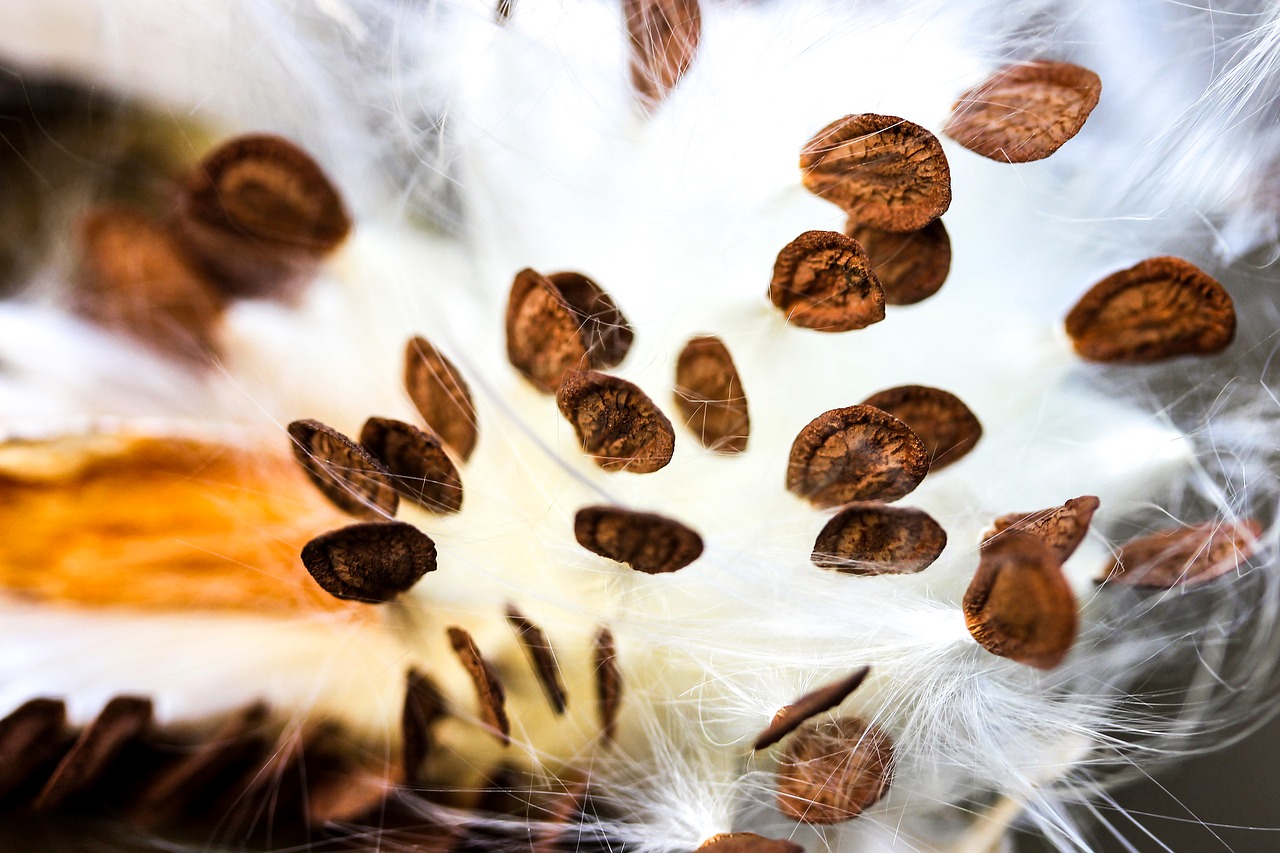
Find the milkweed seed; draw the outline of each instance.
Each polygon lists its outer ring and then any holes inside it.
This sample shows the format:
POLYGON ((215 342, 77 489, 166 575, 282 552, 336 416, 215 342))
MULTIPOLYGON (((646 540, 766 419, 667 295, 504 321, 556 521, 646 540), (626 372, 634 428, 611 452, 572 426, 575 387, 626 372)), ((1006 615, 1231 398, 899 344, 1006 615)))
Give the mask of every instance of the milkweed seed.
POLYGON ((955 395, 941 389, 918 385, 904 385, 878 392, 863 401, 863 405, 872 406, 886 412, 905 423, 921 440, 928 450, 930 470, 937 471, 959 460, 969 453, 981 438, 982 426, 970 409, 955 395))
POLYGON ((919 230, 899 233, 876 228, 850 220, 846 227, 846 234, 861 245, 870 260, 871 268, 883 290, 885 304, 898 306, 915 304, 935 294, 944 283, 949 273, 952 257, 950 238, 940 218, 919 230))
POLYGON ((675 404, 686 424, 702 444, 711 450, 724 453, 738 453, 746 450, 749 432, 749 418, 747 401, 739 375, 726 346, 717 336, 701 336, 690 339, 678 356, 675 383, 675 404))
POLYGON ((41 698, 36 698, 26 702, 0 721, 0 797, 5 797, 25 782, 40 767, 46 765, 56 754, 56 744, 67 716, 63 701, 41 698))
POLYGON ((596 505, 580 509, 575 516, 574 535, 579 544, 593 553, 628 565, 640 572, 655 574, 675 572, 694 562, 703 552, 703 541, 696 532, 676 520, 653 513, 639 512, 607 505, 596 505))
POLYGON ((414 526, 401 522, 370 522, 351 525, 319 535, 304 546, 301 557, 304 565, 320 587, 339 599, 376 603, 385 602, 410 589, 426 574, 436 569, 436 549, 433 541, 414 526))
POLYGON ((470 458, 478 438, 478 421, 472 396, 469 387, 454 364, 446 358, 426 339, 419 336, 410 340, 406 346, 404 384, 410 399, 427 424, 464 462, 470 458))
POLYGON ((991 530, 983 535, 984 542, 989 542, 1007 530, 1030 534, 1044 541, 1053 551, 1059 562, 1065 562, 1075 551, 1086 535, 1093 516, 1100 504, 1099 498, 1092 496, 1084 496, 1068 500, 1063 506, 1030 513, 1016 513, 1003 515, 996 519, 991 530))
POLYGON ((504 746, 510 744, 510 727, 505 708, 505 691, 493 665, 481 655, 471 635, 459 627, 448 627, 448 635, 453 649, 474 684, 483 722, 504 746))
POLYGON ((610 742, 615 740, 618 714, 621 704, 623 686, 621 673, 617 664, 617 653, 612 632, 606 627, 601 627, 595 636, 593 650, 598 713, 601 721, 602 734, 605 741, 610 742))
POLYGON ((729 833, 714 836, 702 844, 694 853, 804 853, 804 848, 792 842, 774 839, 767 839, 752 833, 729 833))
POLYGON ((1238 522, 1210 522, 1138 537, 1123 544, 1099 581, 1150 589, 1166 589, 1178 586, 1191 587, 1202 585, 1234 571, 1253 555, 1262 527, 1256 520, 1249 519, 1238 522))
POLYGON ((827 522, 816 539, 811 560, 817 566, 857 575, 904 574, 922 571, 934 562, 942 552, 947 542, 946 533, 936 521, 922 510, 904 507, 891 507, 878 502, 861 502, 845 506, 827 522))
POLYGON ((630 70, 632 85, 644 106, 652 110, 675 88, 696 57, 701 34, 701 14, 698 0, 623 0, 623 13, 626 23, 631 51, 630 70))
POLYGON ((603 469, 610 472, 626 470, 635 473, 653 473, 668 464, 674 451, 674 433, 671 423, 647 395, 632 383, 597 371, 576 371, 565 378, 557 393, 557 403, 561 412, 573 427, 583 450, 603 469))
POLYGON ((563 714, 567 706, 567 696, 554 650, 544 631, 530 620, 513 605, 509 604, 506 609, 506 616, 529 660, 533 671, 549 703, 556 714, 563 714))
POLYGON ((759 751, 776 743, 810 719, 837 706, 862 684, 870 671, 870 667, 862 667, 847 676, 808 693, 778 711, 769 725, 763 730, 754 743, 753 749, 759 751))
POLYGON ((929 472, 928 449, 905 423, 867 404, 827 411, 802 428, 792 446, 788 463, 786 483, 788 489, 819 507, 831 507, 855 501, 893 501, 913 491, 929 472))
POLYGON ((861 329, 884 319, 884 293, 867 256, 858 243, 842 234, 826 231, 807 231, 781 250, 776 259, 769 294, 771 302, 785 314, 788 322, 806 328, 827 332, 840 332, 861 329))
POLYGON ((460 511, 463 500, 462 484, 457 470, 436 436, 404 422, 386 418, 373 417, 362 428, 360 442, 391 474, 393 484, 400 494, 432 512, 446 514, 460 511))
POLYGON ((53 771, 45 785, 34 801, 33 806, 39 810, 56 808, 66 799, 96 781, 126 746, 141 735, 151 722, 153 710, 151 699, 122 696, 110 700, 91 724, 81 734, 53 771))
POLYGON ((428 677, 415 668, 410 668, 406 674, 406 685, 401 724, 403 768, 406 783, 413 785, 421 778, 421 766, 431 755, 435 742, 432 729, 436 722, 446 715, 446 702, 438 686, 428 677))
POLYGON ((315 420, 301 420, 289 423, 288 432, 293 442, 294 456, 321 493, 339 509, 357 518, 377 518, 394 516, 398 508, 398 497, 390 472, 366 450, 332 428, 315 420))
POLYGON ((812 824, 833 824, 853 819, 881 799, 890 787, 894 769, 893 741, 880 728, 853 717, 841 717, 834 720, 806 725, 793 735, 780 758, 777 773, 777 800, 780 810, 790 818, 812 824))

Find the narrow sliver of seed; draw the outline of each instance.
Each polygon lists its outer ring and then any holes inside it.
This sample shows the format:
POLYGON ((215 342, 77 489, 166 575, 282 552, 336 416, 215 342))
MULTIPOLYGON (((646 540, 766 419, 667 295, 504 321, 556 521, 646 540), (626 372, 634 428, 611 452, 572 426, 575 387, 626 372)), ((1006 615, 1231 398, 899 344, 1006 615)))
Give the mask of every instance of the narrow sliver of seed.
POLYGON ((567 706, 567 696, 554 650, 544 631, 529 619, 514 604, 507 604, 506 616, 529 660, 533 671, 549 703, 556 714, 563 714, 567 706))
POLYGON ((410 668, 406 674, 405 695, 402 711, 401 724, 403 774, 407 784, 414 785, 420 780, 423 765, 430 756, 434 747, 433 727, 437 721, 445 716, 447 707, 442 692, 432 680, 415 668, 410 668))
POLYGON ((1246 519, 1235 522, 1209 522, 1156 532, 1124 542, 1098 581, 1145 589, 1168 589, 1176 587, 1196 587, 1232 573, 1253 556, 1263 529, 1255 519, 1246 519))
POLYGON ((289 423, 288 432, 293 444, 294 456, 312 481, 325 497, 339 509, 357 518, 373 519, 394 516, 398 508, 398 496, 390 472, 365 449, 331 427, 314 420, 300 420, 289 423))
POLYGON ((456 655, 473 682, 483 722, 505 747, 510 744, 510 725, 505 706, 505 692, 496 670, 491 663, 482 656, 472 636, 462 628, 454 626, 447 629, 450 642, 456 655))
POLYGON ((471 391, 457 367, 427 340, 419 335, 407 342, 405 353, 404 384, 409 397, 426 423, 464 462, 470 458, 478 438, 478 420, 471 391))
POLYGON ((1012 513, 1001 516, 994 521, 992 529, 983 534, 984 543, 988 542, 1002 534, 1005 530, 1027 533, 1038 537, 1051 547, 1060 562, 1065 562, 1075 551, 1086 535, 1093 516, 1100 505, 1098 497, 1086 495, 1068 500, 1062 506, 1029 513, 1012 513))
POLYGON ((939 557, 947 543, 947 536, 942 527, 924 511, 914 508, 888 506, 878 502, 856 502, 845 506, 828 521, 816 538, 811 559, 816 566, 856 575, 905 574, 923 571, 939 557))
POLYGON ((827 411, 800 430, 791 448, 786 477, 786 488, 818 507, 831 507, 855 501, 893 501, 913 491, 929 472, 929 454, 925 445, 905 423, 885 412, 867 404, 827 411))
POLYGON ((844 677, 807 693, 778 711, 771 722, 758 736, 753 745, 754 750, 759 751, 776 743, 813 717, 837 706, 863 683, 870 671, 870 666, 864 666, 844 677))
POLYGON ((597 709, 601 723, 603 740, 610 743, 616 739, 617 719, 621 704, 623 687, 622 676, 617 663, 617 653, 613 635, 608 627, 602 626, 598 630, 593 643, 593 653, 597 700, 597 709))
POLYGON ((351 525, 317 536, 304 546, 301 556, 304 566, 322 589, 340 599, 374 603, 383 603, 410 589, 426 574, 436 569, 436 549, 433 541, 413 525, 401 522, 368 522, 351 525))

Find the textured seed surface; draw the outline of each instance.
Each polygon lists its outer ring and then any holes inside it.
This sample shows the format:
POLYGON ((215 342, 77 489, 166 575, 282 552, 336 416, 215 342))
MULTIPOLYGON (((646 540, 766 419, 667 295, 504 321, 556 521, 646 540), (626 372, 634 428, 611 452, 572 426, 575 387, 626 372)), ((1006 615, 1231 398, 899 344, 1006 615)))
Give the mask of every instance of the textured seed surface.
POLYGON ((695 531, 675 520, 658 514, 634 511, 609 505, 596 505, 580 509, 575 516, 574 534, 579 544, 588 550, 612 560, 625 563, 638 571, 650 574, 675 572, 694 562, 703 552, 703 541, 695 531))
POLYGON ((366 450, 332 428, 315 420, 301 420, 289 423, 288 432, 292 440, 295 457, 315 485, 337 508, 357 518, 377 518, 394 516, 398 508, 398 495, 389 471, 366 450))
POLYGON ((694 853, 804 853, 804 848, 792 842, 774 839, 769 839, 750 833, 728 833, 714 836, 702 844, 694 853))
POLYGON ((1029 533, 1009 531, 985 544, 982 549, 979 565, 962 601, 967 628, 980 645, 993 654, 1041 669, 1053 669, 1064 660, 1074 642, 1077 625, 1077 604, 1054 550, 1040 538, 1029 533))
POLYGON ((623 0, 623 12, 626 23, 631 52, 630 71, 632 85, 643 104, 651 109, 661 102, 677 85, 694 60, 698 49, 701 33, 701 14, 698 0, 623 0))
POLYGON ((421 777, 421 770, 424 763, 431 755, 434 745, 433 725, 446 714, 446 703, 442 693, 433 681, 415 668, 410 668, 406 675, 406 686, 401 723, 403 771, 407 784, 415 784, 421 777))
POLYGON ((630 349, 634 339, 634 333, 625 317, 606 291, 591 278, 576 272, 557 272, 546 277, 561 298, 570 308, 578 319, 579 333, 585 344, 589 361, 593 368, 608 368, 620 363, 630 349))
POLYGON ((959 460, 969 453, 981 438, 982 426, 970 409, 955 395, 943 390, 927 386, 907 385, 884 390, 875 394, 863 401, 863 405, 872 406, 886 412, 905 423, 921 440, 928 450, 930 470, 936 471, 959 460))
POLYGON ((899 233, 876 228, 850 220, 846 228, 846 234, 860 244, 870 260, 872 271, 878 279, 883 290, 885 303, 891 305, 907 305, 917 303, 933 295, 941 288, 949 273, 952 257, 950 239, 942 220, 938 219, 919 230, 899 233))
POLYGON ((59 734, 65 721, 65 706, 62 701, 38 698, 26 702, 0 721, 0 798, 5 797, 26 780, 40 766, 55 754, 59 734))
POLYGON ((993 528, 984 534, 983 541, 989 541, 1007 530, 1026 533, 1038 537, 1050 546, 1059 562, 1064 562, 1073 554, 1086 535, 1093 516, 1100 504, 1099 498, 1092 496, 1084 496, 1071 499, 1061 506, 1029 513, 1014 513, 1001 516, 994 521, 993 528))
POLYGON ((705 447, 723 453, 737 453, 746 450, 750 427, 747 401, 739 375, 727 347, 717 336, 699 336, 690 340, 678 355, 675 384, 675 401, 677 409, 689 428, 705 447))
POLYGON ((769 294, 771 302, 784 313, 791 324, 820 331, 839 332, 860 329, 884 319, 884 293, 867 256, 858 243, 843 234, 827 231, 807 231, 781 250, 776 259, 769 294))
POLYGON ((573 427, 583 450, 603 469, 610 472, 626 470, 635 473, 653 473, 668 464, 674 451, 674 433, 671 423, 647 395, 632 383, 597 371, 577 371, 565 378, 557 393, 557 403, 561 412, 573 427))
POLYGON ((927 129, 898 117, 873 114, 849 115, 826 126, 803 147, 800 160, 804 184, 811 192, 842 207, 852 218, 865 225, 896 232, 917 231, 942 215, 951 203, 950 167, 939 141, 927 129))
POLYGON ((558 714, 563 714, 567 706, 567 696, 554 650, 544 631, 529 619, 513 605, 507 605, 506 616, 529 660, 534 673, 552 709, 558 714))
POLYGON ((463 500, 462 483, 456 467, 443 448, 439 438, 412 425, 392 419, 375 417, 368 420, 362 428, 360 442, 392 475, 392 483, 400 494, 432 512, 444 514, 460 511, 463 500))
POLYGON ((841 717, 836 720, 806 725, 793 735, 780 758, 777 774, 777 802, 781 811, 793 819, 813 824, 834 824, 852 819, 877 802, 887 791, 892 781, 894 760, 893 744, 887 733, 854 717, 841 717))
POLYGON ((1083 67, 1063 62, 1040 61, 1009 65, 999 70, 979 86, 961 95, 943 131, 948 136, 967 148, 990 159, 1015 163, 1030 162, 1048 157, 1080 131, 1101 96, 1101 81, 1095 73, 1083 67))
POLYGON ((427 340, 419 336, 410 340, 406 347, 404 383, 411 400, 429 427, 465 462, 471 456, 478 438, 478 423, 471 391, 458 369, 427 340))
POLYGON ((1248 519, 1236 523, 1210 522, 1151 534, 1133 539, 1123 544, 1099 581, 1112 582, 1140 588, 1166 589, 1181 586, 1189 587, 1201 585, 1234 571, 1252 556, 1263 529, 1258 522, 1248 519))
POLYGON ((302 550, 302 562, 319 586, 337 598, 374 603, 385 602, 410 589, 426 574, 436 569, 436 549, 432 540, 413 525, 400 522, 366 522, 347 526, 313 538, 302 550))
POLYGON ((1233 302, 1221 284, 1198 268, 1181 258, 1165 256, 1147 259, 1130 268, 1112 274, 1093 286, 1066 315, 1066 330, 1080 356, 1093 361, 1135 363, 1152 362, 1183 355, 1208 355, 1220 352, 1235 338, 1236 316, 1233 302))
POLYGON ((947 543, 946 533, 934 519, 920 509, 888 506, 878 502, 859 502, 844 507, 826 523, 815 542, 811 561, 820 567, 838 570, 847 574, 866 575, 915 573, 924 570, 938 558, 947 543))
POLYGON ((758 751, 774 744, 815 716, 837 706, 863 682, 870 671, 870 667, 862 667, 847 676, 808 693, 778 711, 769 725, 763 730, 754 743, 753 749, 758 751))
POLYGON ((510 726, 505 707, 505 692, 495 669, 489 661, 482 657, 471 635, 463 629, 456 627, 448 627, 448 635, 454 651, 473 682, 477 696, 482 720, 503 745, 510 744, 510 726))
POLYGON ((617 652, 612 632, 606 627, 600 627, 594 639, 593 652, 598 714, 600 718, 603 738, 610 743, 615 739, 618 713, 620 709, 623 689, 621 673, 617 664, 617 652))
POLYGON ((801 430, 791 448, 786 481, 787 488, 819 507, 831 507, 855 501, 893 501, 913 491, 929 471, 929 454, 925 445, 905 423, 878 409, 864 404, 825 412, 801 430))
POLYGON ((54 809, 72 795, 96 782, 126 745, 142 734, 152 720, 152 702, 145 698, 124 696, 111 699, 92 723, 80 734, 75 743, 58 764, 34 802, 36 809, 54 809))

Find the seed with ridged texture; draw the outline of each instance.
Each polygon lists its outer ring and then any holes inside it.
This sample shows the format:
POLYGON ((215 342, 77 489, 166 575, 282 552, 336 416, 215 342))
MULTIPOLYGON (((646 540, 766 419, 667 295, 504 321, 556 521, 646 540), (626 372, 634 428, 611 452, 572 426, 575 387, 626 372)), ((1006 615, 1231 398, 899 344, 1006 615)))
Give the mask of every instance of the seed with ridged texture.
POLYGON ((506 609, 506 616, 529 660, 536 677, 553 710, 558 714, 563 714, 567 706, 567 696, 554 650, 544 631, 530 620, 513 605, 509 604, 506 609))
POLYGON ((470 389, 455 365, 420 335, 411 339, 406 346, 404 380, 405 387, 411 400, 429 427, 465 462, 472 455, 478 436, 478 423, 474 404, 470 389))
POLYGON ((436 549, 433 541, 414 526, 401 522, 371 522, 351 525, 318 536, 304 546, 301 557, 306 568, 321 588, 338 598, 373 603, 385 602, 410 589, 426 574, 436 569, 436 549))
POLYGON ((792 842, 774 839, 769 839, 750 833, 729 833, 714 836, 702 844, 694 853, 804 853, 804 848, 792 842))
POLYGON ((655 574, 675 572, 694 562, 703 552, 703 541, 695 531, 675 520, 658 514, 635 511, 607 505, 594 505, 579 510, 575 517, 574 531, 577 542, 591 552, 628 565, 640 572, 655 574))
POLYGON ((510 726, 505 707, 505 691, 493 665, 481 655, 475 641, 466 630, 456 627, 448 627, 448 634, 452 648, 473 682, 483 722, 504 746, 510 744, 510 726))
POLYGON ((796 732, 784 749, 777 771, 777 803, 782 812, 793 819, 813 824, 833 824, 853 819, 882 798, 891 784, 894 768, 893 741, 880 728, 853 717, 841 717, 830 721, 809 724, 796 732))
POLYGON ((1190 587, 1204 584, 1234 571, 1253 555, 1263 527, 1254 520, 1249 519, 1238 522, 1209 522, 1177 529, 1159 532, 1136 538, 1123 544, 1099 581, 1141 588, 1166 589, 1178 586, 1190 587))
POLYGON ((398 496, 390 472, 365 449, 331 427, 314 420, 301 420, 289 423, 288 432, 292 440, 295 457, 318 489, 339 509, 357 518, 378 518, 396 515, 398 507, 398 496))
POLYGON ((872 406, 886 412, 905 423, 924 443, 929 452, 930 470, 937 471, 959 460, 969 453, 981 438, 982 430, 981 424, 969 408, 955 395, 941 389, 918 385, 904 385, 878 392, 863 401, 863 405, 872 406))
POLYGON ((368 420, 362 428, 360 442, 391 474, 393 484, 400 494, 432 512, 445 514, 460 511, 463 499, 462 484, 456 467, 443 448, 438 437, 409 424, 392 419, 375 417, 368 420))
POLYGON ((739 375, 727 348, 719 338, 714 336, 700 336, 691 339, 678 356, 676 371, 675 404, 683 419, 701 443, 712 450, 724 453, 737 453, 746 450, 749 431, 749 418, 747 402, 739 375))
POLYGON ((41 810, 55 808, 69 797, 97 781, 111 763, 129 743, 139 737, 151 722, 153 709, 151 700, 143 697, 122 696, 111 699, 91 724, 85 729, 51 774, 47 782, 34 801, 34 807, 41 810))
POLYGON ((674 431, 670 422, 647 395, 632 383, 597 371, 576 371, 565 378, 557 393, 557 406, 573 427, 583 450, 604 470, 612 472, 653 473, 668 464, 674 451, 674 431))
POLYGON ((1007 530, 1031 534, 1043 540, 1053 550, 1059 562, 1065 562, 1075 551, 1086 535, 1093 516, 1100 504, 1099 498, 1092 496, 1083 496, 1069 500, 1061 506, 1030 513, 1014 513, 1003 515, 996 519, 991 530, 983 534, 984 542, 988 542, 1007 530))
POLYGON ((884 295, 880 284, 872 270, 870 260, 857 242, 842 234, 828 231, 809 231, 803 233, 781 250, 776 259, 769 294, 771 302, 786 315, 788 322, 801 327, 828 332, 840 332, 860 329, 884 319, 884 295))
POLYGON ((938 219, 919 230, 899 233, 876 228, 850 220, 846 227, 846 234, 861 245, 870 260, 871 268, 883 290, 885 303, 889 305, 907 305, 917 303, 933 295, 941 288, 949 273, 952 257, 950 239, 942 220, 938 219))
POLYGON ((859 502, 844 507, 828 521, 816 539, 811 559, 817 566, 857 575, 904 574, 922 571, 937 559, 947 543, 946 533, 934 519, 923 511, 915 508, 887 506, 878 502, 859 502))
POLYGON ((407 673, 401 723, 403 771, 406 783, 414 785, 421 777, 422 765, 431 754, 435 743, 432 728, 437 721, 446 715, 446 703, 442 693, 433 681, 415 668, 410 668, 407 673))
POLYGON ((793 443, 788 464, 786 483, 788 489, 819 507, 831 507, 855 501, 893 501, 913 491, 929 471, 929 450, 905 423, 867 404, 827 411, 802 429, 793 443))
POLYGON ((623 0, 623 11, 631 50, 630 71, 632 85, 643 104, 650 109, 656 107, 677 85, 696 57, 701 34, 701 14, 698 0, 623 0))
POLYGON ((753 749, 758 751, 774 744, 814 716, 837 706, 863 682, 869 673, 871 667, 862 667, 847 676, 808 693, 778 711, 771 722, 759 735, 753 745, 753 749))
POLYGON ((616 647, 612 633, 607 627, 601 627, 596 634, 593 645, 593 654, 597 701, 597 710, 600 718, 603 738, 608 742, 614 741, 616 735, 617 719, 621 704, 623 686, 621 672, 618 667, 616 647))

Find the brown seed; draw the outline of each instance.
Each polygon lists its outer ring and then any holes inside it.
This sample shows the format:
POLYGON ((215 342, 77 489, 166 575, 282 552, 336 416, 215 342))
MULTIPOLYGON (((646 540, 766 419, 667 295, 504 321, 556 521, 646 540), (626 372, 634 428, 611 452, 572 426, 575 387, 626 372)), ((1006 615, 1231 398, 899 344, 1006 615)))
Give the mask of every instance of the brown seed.
POLYGON ((804 848, 797 844, 788 841, 764 838, 752 833, 729 833, 714 836, 702 844, 694 853, 804 853, 804 848))
POLYGON ((1099 581, 1150 589, 1168 589, 1178 586, 1191 587, 1201 585, 1234 571, 1254 554, 1263 527, 1256 520, 1247 519, 1236 523, 1210 522, 1151 534, 1136 538, 1123 544, 1099 581))
POLYGON ((793 819, 812 824, 833 824, 853 819, 881 799, 890 787, 894 770, 894 753, 892 739, 879 728, 854 717, 841 717, 834 720, 810 724, 800 729, 791 739, 780 758, 777 774, 777 802, 781 811, 793 819))
POLYGON ((724 453, 737 453, 746 450, 749 431, 749 419, 747 401, 737 370, 725 345, 717 336, 701 336, 690 339, 678 357, 676 371, 675 404, 683 419, 701 443, 712 450, 724 453))
POLYGON ((423 337, 413 337, 406 346, 404 384, 411 400, 429 427, 464 461, 470 458, 478 437, 478 423, 473 399, 469 387, 454 364, 446 358, 423 337))
POLYGON ((0 798, 4 798, 29 778, 31 774, 53 757, 59 748, 60 735, 65 719, 65 704, 61 701, 38 697, 28 701, 0 720, 0 798))
POLYGON ((863 405, 872 406, 886 412, 905 423, 923 442, 928 450, 931 471, 939 470, 961 459, 971 451, 982 435, 982 426, 970 409, 956 396, 946 391, 928 386, 906 385, 884 390, 863 400, 863 405))
POLYGON ((891 305, 907 305, 917 303, 933 295, 941 288, 949 273, 952 257, 950 239, 941 219, 937 219, 919 230, 901 233, 871 227, 851 219, 846 226, 846 234, 861 245, 869 258, 872 271, 881 284, 885 303, 891 305))
POLYGON ((554 650, 544 631, 520 612, 514 605, 508 604, 506 610, 506 616, 529 660, 533 671, 548 701, 556 714, 563 714, 567 706, 567 696, 554 650))
POLYGON ((406 782, 412 786, 420 780, 422 764, 431 756, 435 741, 432 728, 438 720, 445 716, 447 706, 441 691, 431 679, 414 668, 410 668, 406 675, 406 688, 401 721, 403 770, 406 782))
POLYGON ((608 505, 595 505, 581 508, 575 516, 574 532, 577 542, 591 552, 628 565, 640 572, 655 574, 675 572, 694 562, 703 552, 703 541, 695 531, 673 519, 653 513, 639 512, 608 505))
POLYGON ((1101 82, 1096 74, 1082 67, 1064 62, 1038 61, 1009 65, 1000 69, 983 83, 963 94, 956 103, 943 132, 968 149, 993 160, 1021 163, 1039 160, 1051 155, 1080 131, 1101 96, 1101 82))
POLYGON ((646 109, 654 109, 676 86, 691 65, 696 55, 701 35, 701 15, 698 0, 623 0, 623 14, 626 21, 631 51, 630 70, 632 85, 646 109))
POLYGON ((126 745, 138 737, 150 724, 152 717, 152 703, 150 699, 124 696, 114 698, 108 702, 93 722, 82 733, 55 769, 32 805, 39 810, 55 808, 72 795, 88 787, 100 778, 107 767, 126 745))
POLYGON ((505 708, 505 692, 495 669, 489 661, 482 657, 471 635, 460 627, 448 627, 448 635, 453 648, 463 666, 471 678, 475 688, 483 722, 504 746, 510 744, 510 727, 505 708))
POLYGON ((331 427, 314 420, 300 420, 289 423, 288 432, 293 441, 293 454, 317 488, 339 509, 355 517, 372 519, 395 516, 398 508, 398 496, 391 473, 365 449, 331 427))
POLYGON ((929 471, 928 449, 905 423, 878 409, 864 404, 825 412, 801 430, 791 448, 786 481, 787 488, 818 507, 831 507, 855 501, 893 501, 913 491, 929 471))
POLYGON ((873 114, 849 115, 826 126, 803 147, 800 160, 804 185, 812 192, 841 207, 853 218, 866 225, 895 232, 918 231, 943 214, 951 203, 951 182, 948 162, 939 141, 927 129, 898 117, 873 114))
POLYGON ((410 589, 426 574, 436 569, 436 550, 433 541, 414 526, 401 522, 370 522, 350 525, 318 536, 304 546, 301 556, 302 562, 320 587, 339 599, 378 603, 385 602, 410 589))
POLYGON ((582 448, 603 469, 610 472, 652 473, 668 465, 673 454, 675 437, 671 423, 647 395, 632 383, 597 371, 575 371, 567 376, 557 392, 557 404, 562 414, 572 425, 582 448))
POLYGON ((1064 660, 1074 642, 1077 625, 1076 601, 1053 548, 1039 537, 1028 533, 1009 531, 983 546, 978 569, 962 600, 967 628, 980 645, 993 654, 1041 669, 1053 669, 1064 660))
POLYGON ((936 521, 922 510, 904 507, 891 507, 878 502, 860 502, 845 506, 827 522, 817 537, 811 559, 817 566, 857 575, 903 574, 921 572, 937 559, 947 543, 946 533, 936 521))
POLYGON ((867 256, 858 243, 842 234, 828 231, 806 231, 783 248, 776 258, 769 294, 771 302, 785 313, 788 322, 806 328, 828 332, 840 332, 860 329, 884 319, 884 293, 867 256))
POLYGON ((608 742, 614 742, 616 735, 617 719, 621 703, 623 687, 622 676, 617 664, 617 654, 613 636, 609 628, 601 626, 594 639, 594 663, 597 698, 597 708, 601 722, 603 738, 608 742))
POLYGON ((495 21, 499 24, 503 24, 510 19, 513 11, 514 0, 498 0, 495 10, 495 21))
POLYGON ((392 483, 400 494, 432 512, 443 514, 459 512, 463 499, 462 484, 456 467, 443 448, 439 438, 412 425, 392 419, 375 417, 367 421, 361 431, 360 443, 386 468, 393 478, 392 483))
POLYGON ((756 739, 752 749, 757 751, 773 745, 808 720, 819 714, 837 706, 863 682, 871 669, 865 666, 844 677, 808 693, 778 711, 771 722, 756 739))
POLYGON ((1006 514, 996 519, 991 530, 983 534, 984 544, 1008 530, 1031 534, 1043 540, 1053 551, 1059 562, 1065 562, 1074 552, 1085 537, 1094 514, 1100 504, 1099 498, 1092 496, 1083 496, 1069 500, 1061 506, 1035 512, 1006 514))
POLYGON ((583 828, 584 815, 588 812, 588 784, 584 782, 574 782, 568 784, 564 789, 554 792, 549 803, 539 809, 538 822, 544 825, 531 833, 529 853, 564 853, 583 848, 577 841, 583 828))
POLYGON ((1237 318, 1232 300, 1220 283, 1187 261, 1173 257, 1155 257, 1111 275, 1094 285, 1067 314, 1066 329, 1078 354, 1091 361, 1133 363, 1153 362, 1182 355, 1208 355, 1220 352, 1234 340, 1237 318))

